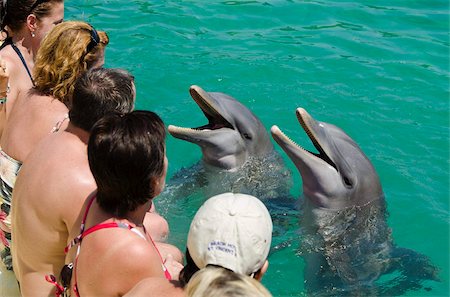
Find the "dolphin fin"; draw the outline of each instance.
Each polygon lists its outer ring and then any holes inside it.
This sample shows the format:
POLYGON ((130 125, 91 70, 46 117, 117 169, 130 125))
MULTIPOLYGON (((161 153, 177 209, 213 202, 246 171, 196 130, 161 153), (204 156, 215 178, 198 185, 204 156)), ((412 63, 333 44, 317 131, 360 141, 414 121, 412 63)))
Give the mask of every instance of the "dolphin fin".
POLYGON ((420 290, 431 291, 430 282, 428 281, 440 281, 438 268, 432 264, 430 260, 427 256, 406 248, 395 247, 391 252, 391 259, 392 263, 391 268, 388 273, 381 277, 377 282, 383 282, 380 284, 381 290, 381 295, 386 296, 397 296, 402 295, 406 292, 411 290, 418 291, 420 290))

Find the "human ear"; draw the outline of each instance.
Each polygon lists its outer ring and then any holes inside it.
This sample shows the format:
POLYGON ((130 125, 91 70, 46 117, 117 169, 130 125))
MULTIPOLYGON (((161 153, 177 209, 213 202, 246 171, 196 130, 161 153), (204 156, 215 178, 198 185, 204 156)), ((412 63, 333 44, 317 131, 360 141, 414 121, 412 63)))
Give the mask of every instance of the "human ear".
POLYGON ((261 281, 268 268, 269 264, 268 260, 267 259, 259 271, 255 274, 254 278, 259 281, 261 281))
POLYGON ((31 14, 27 16, 26 24, 30 32, 31 36, 33 36, 34 38, 35 32, 37 29, 37 19, 35 15, 33 14, 31 14))
POLYGON ((161 184, 161 180, 158 178, 152 178, 151 183, 151 187, 153 190, 153 198, 157 196, 161 193, 162 189, 161 184))

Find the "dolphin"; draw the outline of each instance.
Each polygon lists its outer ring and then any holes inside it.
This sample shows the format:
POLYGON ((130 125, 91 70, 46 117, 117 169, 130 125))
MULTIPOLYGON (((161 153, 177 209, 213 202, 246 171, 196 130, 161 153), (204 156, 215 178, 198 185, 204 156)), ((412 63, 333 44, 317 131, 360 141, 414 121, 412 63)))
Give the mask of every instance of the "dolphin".
POLYGON ((199 145, 202 151, 204 162, 209 165, 220 169, 235 170, 241 166, 251 157, 261 157, 273 152, 274 148, 270 140, 270 137, 261 121, 246 107, 241 103, 227 94, 214 92, 207 92, 198 86, 192 85, 189 90, 191 96, 203 112, 208 121, 208 124, 195 128, 185 128, 169 125, 168 130, 171 135, 177 138, 199 145))
POLYGON ((202 126, 194 128, 188 128, 169 125, 168 130, 173 137, 196 144, 201 148, 202 154, 201 164, 187 169, 183 169, 176 173, 169 182, 165 194, 173 189, 182 194, 174 193, 175 196, 189 195, 190 191, 202 189, 206 197, 228 191, 250 194, 262 199, 283 196, 287 196, 291 185, 291 172, 285 167, 281 157, 274 148, 269 133, 257 116, 250 111, 247 107, 229 95, 217 92, 207 92, 198 86, 192 85, 189 90, 191 96, 203 113, 208 123, 202 126))
POLYGON ((341 209, 355 205, 364 205, 373 200, 383 199, 383 194, 379 178, 371 162, 358 146, 346 133, 336 126, 323 122, 316 121, 303 108, 298 108, 296 112, 298 120, 319 153, 310 152, 300 147, 283 134, 277 126, 270 128, 274 139, 287 154, 294 163, 301 175, 303 184, 303 192, 319 206, 331 209, 341 209))
POLYGON ((316 296, 344 296, 355 295, 360 296, 399 295, 408 290, 420 290, 424 280, 437 280, 437 270, 429 261, 427 257, 408 249, 396 247, 393 242, 390 229, 386 222, 387 214, 385 199, 379 177, 373 165, 353 139, 337 126, 315 120, 304 108, 297 108, 296 115, 301 126, 312 142, 317 152, 308 151, 294 142, 275 125, 271 127, 271 135, 296 166, 302 178, 303 197, 301 208, 300 227, 302 234, 302 246, 300 252, 305 261, 304 282, 308 292, 316 296), (378 280, 384 275, 383 281, 378 280))

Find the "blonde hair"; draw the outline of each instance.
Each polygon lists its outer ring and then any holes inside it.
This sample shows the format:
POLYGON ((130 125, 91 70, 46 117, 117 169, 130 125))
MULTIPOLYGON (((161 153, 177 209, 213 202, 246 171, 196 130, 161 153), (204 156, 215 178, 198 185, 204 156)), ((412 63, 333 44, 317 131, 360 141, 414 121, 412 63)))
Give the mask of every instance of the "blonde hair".
POLYGON ((196 272, 190 280, 185 288, 185 291, 189 297, 272 297, 271 293, 259 282, 247 275, 236 273, 221 267, 209 266, 196 272))
POLYGON ((47 35, 43 40, 37 54, 33 74, 35 85, 34 89, 45 95, 51 96, 59 100, 68 106, 72 96, 76 79, 94 65, 103 55, 105 46, 109 43, 109 39, 106 33, 102 31, 97 32, 100 42, 92 47, 94 28, 85 22, 73 21, 68 21, 56 25, 47 35))

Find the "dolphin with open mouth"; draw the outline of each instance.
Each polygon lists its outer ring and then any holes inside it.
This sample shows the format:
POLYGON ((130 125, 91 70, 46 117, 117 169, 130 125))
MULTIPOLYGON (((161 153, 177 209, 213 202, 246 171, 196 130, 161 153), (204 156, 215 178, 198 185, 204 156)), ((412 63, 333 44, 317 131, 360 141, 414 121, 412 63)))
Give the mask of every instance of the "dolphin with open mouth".
POLYGON ((282 158, 274 149, 268 131, 258 117, 236 99, 226 94, 217 92, 207 92, 198 86, 192 85, 189 90, 191 97, 197 104, 208 121, 206 125, 194 128, 188 128, 169 125, 168 130, 170 134, 176 138, 196 144, 201 148, 202 154, 201 166, 196 166, 195 172, 182 170, 172 178, 166 192, 173 188, 182 189, 187 187, 177 185, 176 178, 180 176, 179 182, 192 185, 183 193, 187 193, 192 189, 197 190, 200 186, 204 191, 206 197, 227 191, 250 194, 262 199, 277 197, 287 194, 292 183, 290 171, 285 167, 282 158))
POLYGON ((308 151, 294 142, 275 125, 271 127, 272 137, 286 153, 296 166, 302 178, 303 196, 300 221, 300 228, 302 232, 302 245, 300 253, 305 261, 305 287, 313 296, 398 296, 409 290, 417 290, 423 288, 423 280, 437 280, 437 269, 432 265, 427 257, 409 249, 396 247, 393 242, 390 229, 386 222, 387 213, 385 200, 379 177, 370 161, 355 141, 341 129, 331 124, 315 120, 305 109, 299 107, 296 111, 297 119, 318 152, 308 151), (383 274, 383 281, 378 281, 383 274))
POLYGON ((169 125, 168 130, 171 135, 177 138, 199 145, 203 154, 203 160, 207 164, 220 169, 232 170, 241 166, 247 161, 250 156, 264 156, 273 151, 273 147, 269 135, 260 120, 246 107, 238 101, 227 94, 214 92, 207 92, 198 86, 194 85, 189 88, 190 95, 200 108, 208 121, 206 125, 195 128, 186 128, 169 125))
POLYGON ((296 114, 300 124, 318 151, 318 153, 308 151, 295 143, 276 126, 271 127, 271 132, 274 139, 292 160, 302 176, 304 194, 318 206, 331 209, 341 209, 355 205, 365 205, 371 201, 383 199, 383 192, 379 178, 371 162, 354 141, 341 129, 331 124, 314 120, 304 108, 297 108, 296 114))

